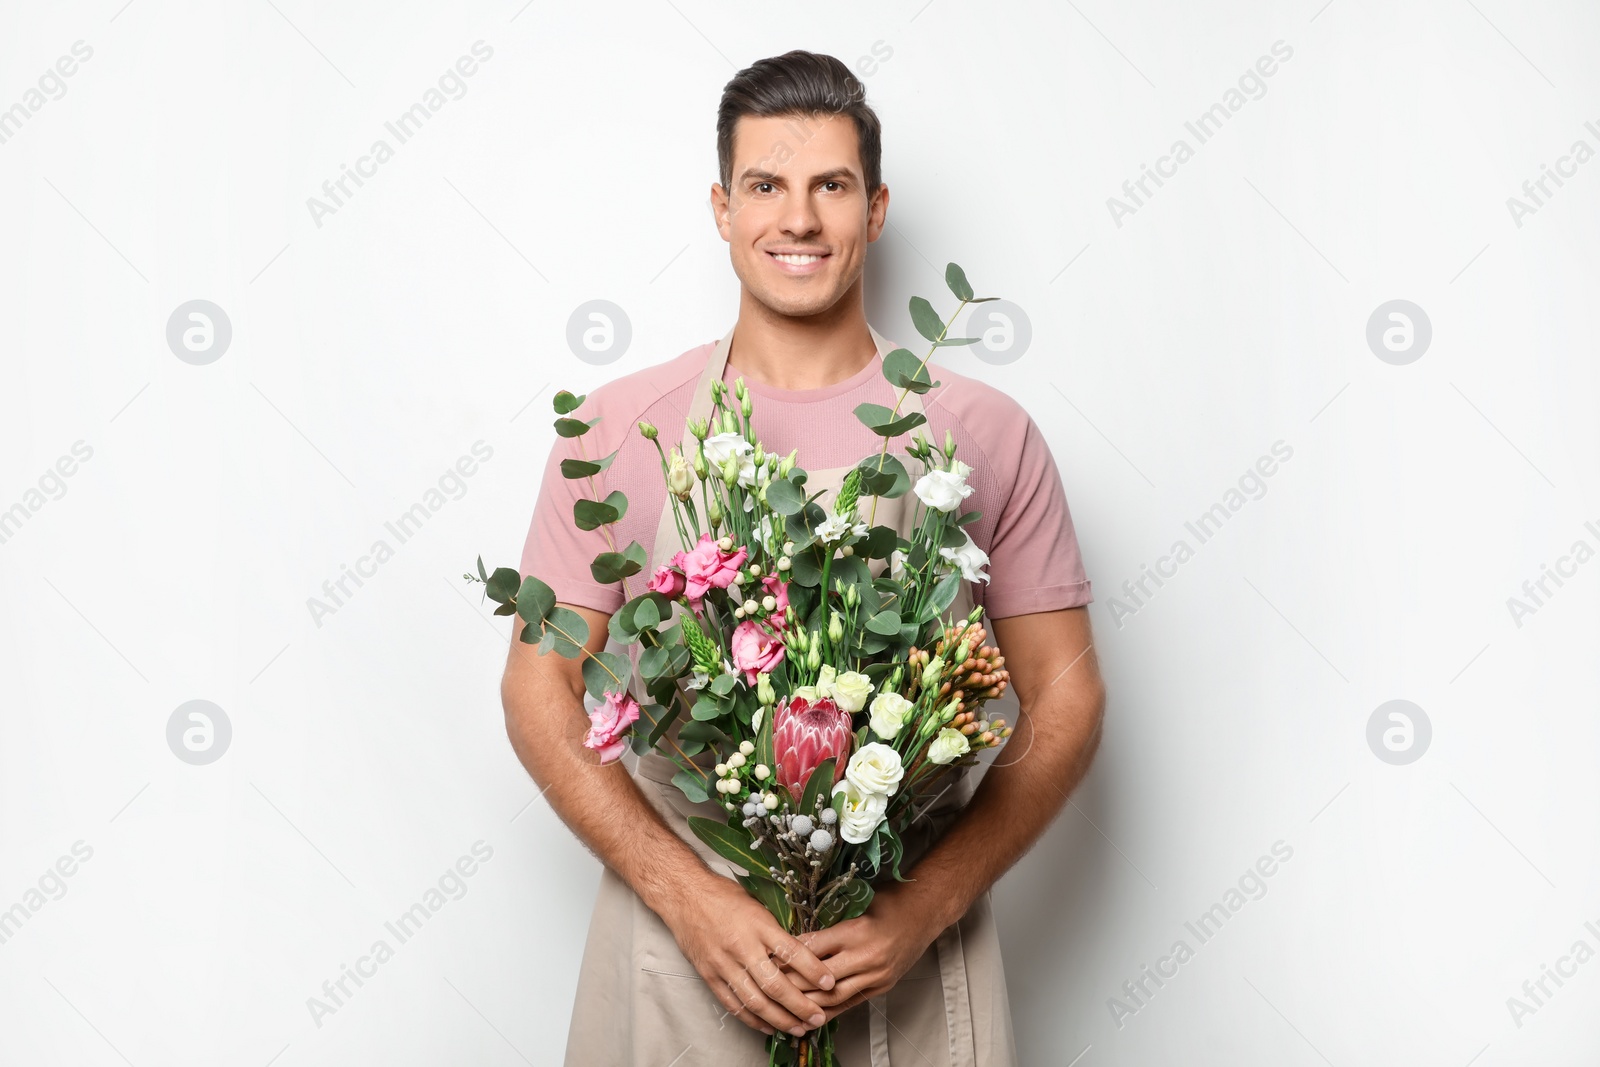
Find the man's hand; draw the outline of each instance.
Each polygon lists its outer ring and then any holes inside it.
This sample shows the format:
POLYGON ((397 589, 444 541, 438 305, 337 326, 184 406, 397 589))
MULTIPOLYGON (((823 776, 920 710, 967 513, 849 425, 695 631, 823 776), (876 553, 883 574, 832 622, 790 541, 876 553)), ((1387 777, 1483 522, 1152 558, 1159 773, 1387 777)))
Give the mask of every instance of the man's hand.
POLYGON ((794 976, 797 985, 822 1009, 829 1020, 861 1002, 888 992, 923 954, 942 931, 929 920, 933 910, 920 905, 905 885, 896 883, 879 888, 865 914, 819 931, 803 934, 798 938, 815 956, 821 958, 837 980, 832 990, 821 989, 801 972, 794 976))
POLYGON ((713 874, 705 885, 685 894, 676 907, 662 916, 683 952, 730 1014, 744 1023, 769 1035, 780 1029, 799 1037, 824 1023, 828 1016, 802 989, 831 990, 836 986, 836 973, 799 939, 785 932, 768 910, 734 881, 713 874))

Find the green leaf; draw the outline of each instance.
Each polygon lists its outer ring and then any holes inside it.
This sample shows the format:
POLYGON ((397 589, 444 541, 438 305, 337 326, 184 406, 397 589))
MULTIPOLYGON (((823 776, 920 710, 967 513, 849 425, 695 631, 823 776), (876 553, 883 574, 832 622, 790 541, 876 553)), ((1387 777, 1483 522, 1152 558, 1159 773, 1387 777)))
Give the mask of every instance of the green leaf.
POLYGON ((725 732, 713 723, 704 721, 687 721, 680 726, 678 736, 681 741, 698 743, 702 745, 726 744, 729 740, 725 732))
POLYGON ((790 929, 793 923, 792 908, 783 888, 768 878, 758 879, 739 875, 737 879, 749 894, 765 905, 786 931, 790 929))
POLYGON ((816 588, 819 584, 821 579, 821 566, 809 552, 799 552, 793 557, 789 573, 790 581, 804 587, 816 588))
POLYGON ((584 658, 581 670, 587 692, 598 701, 604 702, 606 693, 610 691, 624 692, 631 676, 631 662, 627 657, 614 653, 603 651, 584 658))
POLYGON ((866 457, 856 465, 862 471, 861 492, 863 496, 874 496, 889 499, 899 497, 911 488, 911 479, 903 463, 895 455, 883 454, 879 456, 866 457))
POLYGON ((616 457, 617 451, 599 460, 565 459, 561 461, 560 468, 562 475, 568 479, 577 479, 589 477, 599 473, 607 469, 616 457))
POLYGON ((662 619, 661 610, 654 598, 660 594, 651 594, 640 599, 632 615, 632 624, 635 631, 640 631, 658 626, 662 619))
POLYGON ((547 584, 535 577, 530 575, 522 581, 516 596, 516 609, 521 618, 530 623, 538 623, 548 616, 555 607, 556 601, 555 593, 547 584))
POLYGON ((701 691, 695 700, 690 714, 695 720, 704 721, 709 721, 720 717, 724 710, 721 701, 711 694, 701 691))
POLYGON ((556 393, 553 399, 553 407, 558 415, 565 415, 578 408, 586 398, 586 395, 575 395, 565 389, 556 393))
POLYGON ((897 881, 905 882, 909 880, 900 873, 900 864, 903 854, 903 842, 887 818, 880 826, 889 856, 891 873, 897 881))
POLYGON ((488 577, 481 555, 477 557, 477 568, 480 579, 486 583, 487 583, 488 577))
POLYGON ((943 322, 927 300, 921 297, 912 297, 910 301, 910 313, 915 327, 924 338, 930 341, 936 341, 943 336, 945 329, 943 322))
MULTIPOLYGON (((697 803, 704 803, 709 799, 703 775, 680 769, 671 780, 672 784, 676 785, 690 801, 697 803)), ((701 821, 710 822, 702 819, 701 821)))
POLYGON ((898 533, 893 527, 881 525, 870 528, 865 538, 854 546, 855 555, 868 559, 886 559, 898 546, 898 533))
POLYGON ((963 577, 958 569, 947 574, 934 586, 926 606, 925 617, 937 616, 948 608, 955 599, 963 577), (932 614, 928 615, 929 610, 932 614))
POLYGON ((863 403, 854 408, 857 418, 877 435, 891 438, 907 432, 927 422, 926 416, 921 412, 912 412, 895 419, 892 410, 882 405, 863 403))
POLYGON ((618 520, 620 516, 615 507, 610 504, 608 496, 608 502, 602 502, 585 499, 580 499, 574 503, 574 522, 582 530, 591 530, 618 520))
POLYGON ((751 847, 751 838, 748 832, 742 828, 736 830, 728 825, 698 816, 690 816, 687 821, 697 837, 721 856, 757 878, 768 878, 769 863, 761 854, 751 847))
POLYGON ((486 595, 498 603, 505 603, 515 597, 523 580, 519 572, 511 568, 495 568, 495 572, 486 579, 486 595))
POLYGON ((642 568, 642 563, 621 553, 613 552, 605 552, 597 556, 591 565, 591 573, 597 582, 604 584, 616 583, 639 572, 642 568))
POLYGON ((947 266, 945 275, 947 284, 954 296, 960 301, 973 301, 974 292, 962 268, 952 261, 947 266))
POLYGON ((676 701, 664 704, 651 701, 641 705, 640 725, 636 727, 635 733, 645 736, 649 746, 653 747, 677 718, 681 705, 676 701))
POLYGON ((805 505, 805 498, 802 489, 787 479, 776 479, 769 484, 766 491, 766 503, 777 514, 788 516, 801 512, 805 505))
POLYGON ((498 605, 493 614, 496 616, 509 616, 516 613, 516 605, 509 603, 498 605))
POLYGON ((975 510, 963 513, 954 521, 956 526, 962 526, 970 524, 977 521, 982 518, 983 512, 975 510))
POLYGON ((558 435, 564 438, 572 438, 581 436, 587 433, 589 429, 600 421, 598 417, 591 420, 585 421, 567 418, 556 419, 554 425, 558 435))
POLYGON ((874 890, 868 882, 858 878, 851 881, 842 895, 847 899, 839 921, 860 916, 866 912, 874 896, 874 890))
POLYGON ((981 338, 970 338, 960 337, 952 338, 948 337, 934 343, 936 347, 944 347, 965 346, 975 344, 982 340, 981 338))
POLYGON ((955 548, 966 544, 970 537, 956 525, 944 526, 940 536, 940 548, 955 548))
POLYGON ((613 491, 606 496, 605 503, 615 511, 619 519, 626 515, 628 508, 628 502, 626 496, 620 491, 613 491))
POLYGON ((828 806, 832 798, 830 794, 834 784, 835 757, 822 760, 809 777, 798 801, 797 812, 809 815, 813 814, 818 799, 823 800, 823 806, 828 806))
POLYGON ((886 378, 896 387, 920 394, 925 393, 933 386, 941 383, 931 382, 928 371, 922 360, 909 350, 901 348, 894 350, 884 357, 883 372, 886 378))
POLYGON ((725 697, 739 680, 735 675, 723 673, 711 681, 709 688, 717 697, 725 697))
POLYGON ((545 616, 546 633, 554 633, 554 649, 564 657, 573 658, 581 654, 589 635, 588 624, 583 618, 567 608, 556 606, 545 616))
POLYGON ((900 614, 891 609, 886 609, 875 614, 866 621, 866 628, 869 632, 888 637, 893 637, 898 635, 901 624, 900 614))

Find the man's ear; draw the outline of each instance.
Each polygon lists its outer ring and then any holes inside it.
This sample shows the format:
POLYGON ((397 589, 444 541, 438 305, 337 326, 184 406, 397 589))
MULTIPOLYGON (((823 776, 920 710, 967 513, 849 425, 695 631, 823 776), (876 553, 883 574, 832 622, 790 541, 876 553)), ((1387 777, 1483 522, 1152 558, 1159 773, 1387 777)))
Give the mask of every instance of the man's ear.
POLYGON ((881 234, 885 225, 889 198, 889 189, 886 183, 881 183, 869 201, 868 234, 868 242, 875 242, 881 234))
POLYGON ((719 183, 712 183, 708 204, 709 203, 713 216, 714 223, 720 235, 725 242, 731 241, 731 237, 729 217, 729 199, 726 192, 719 183))

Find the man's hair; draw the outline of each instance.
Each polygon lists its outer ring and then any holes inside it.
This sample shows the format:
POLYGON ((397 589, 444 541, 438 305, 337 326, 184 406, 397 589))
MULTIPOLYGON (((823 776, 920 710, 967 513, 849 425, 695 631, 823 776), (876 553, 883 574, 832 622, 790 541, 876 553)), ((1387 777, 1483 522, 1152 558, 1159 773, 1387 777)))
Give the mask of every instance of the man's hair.
POLYGON ((881 127, 878 117, 865 100, 865 87, 837 57, 793 49, 784 55, 762 59, 740 71, 725 85, 717 113, 717 146, 721 184, 731 195, 733 138, 736 123, 741 116, 846 115, 855 123, 867 196, 871 196, 881 183, 881 127))

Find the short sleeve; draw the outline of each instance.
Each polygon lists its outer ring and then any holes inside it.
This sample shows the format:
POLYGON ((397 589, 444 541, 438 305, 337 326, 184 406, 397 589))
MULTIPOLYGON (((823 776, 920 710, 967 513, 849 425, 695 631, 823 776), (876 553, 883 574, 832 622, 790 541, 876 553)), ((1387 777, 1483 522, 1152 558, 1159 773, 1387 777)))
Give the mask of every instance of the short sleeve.
POLYGON ((586 494, 579 491, 587 482, 564 477, 560 468, 561 460, 578 457, 571 438, 556 437, 547 461, 521 559, 521 576, 535 576, 551 587, 558 603, 581 606, 609 614, 615 613, 623 603, 622 591, 615 585, 596 582, 589 567, 596 556, 611 549, 601 529, 583 531, 574 524, 574 504, 586 494))
POLYGON ((1032 419, 1027 415, 1018 455, 987 457, 1003 468, 1015 460, 1016 476, 999 514, 988 551, 990 581, 984 589, 983 599, 986 615, 997 618, 1084 606, 1093 600, 1061 477, 1047 442, 1032 419))

